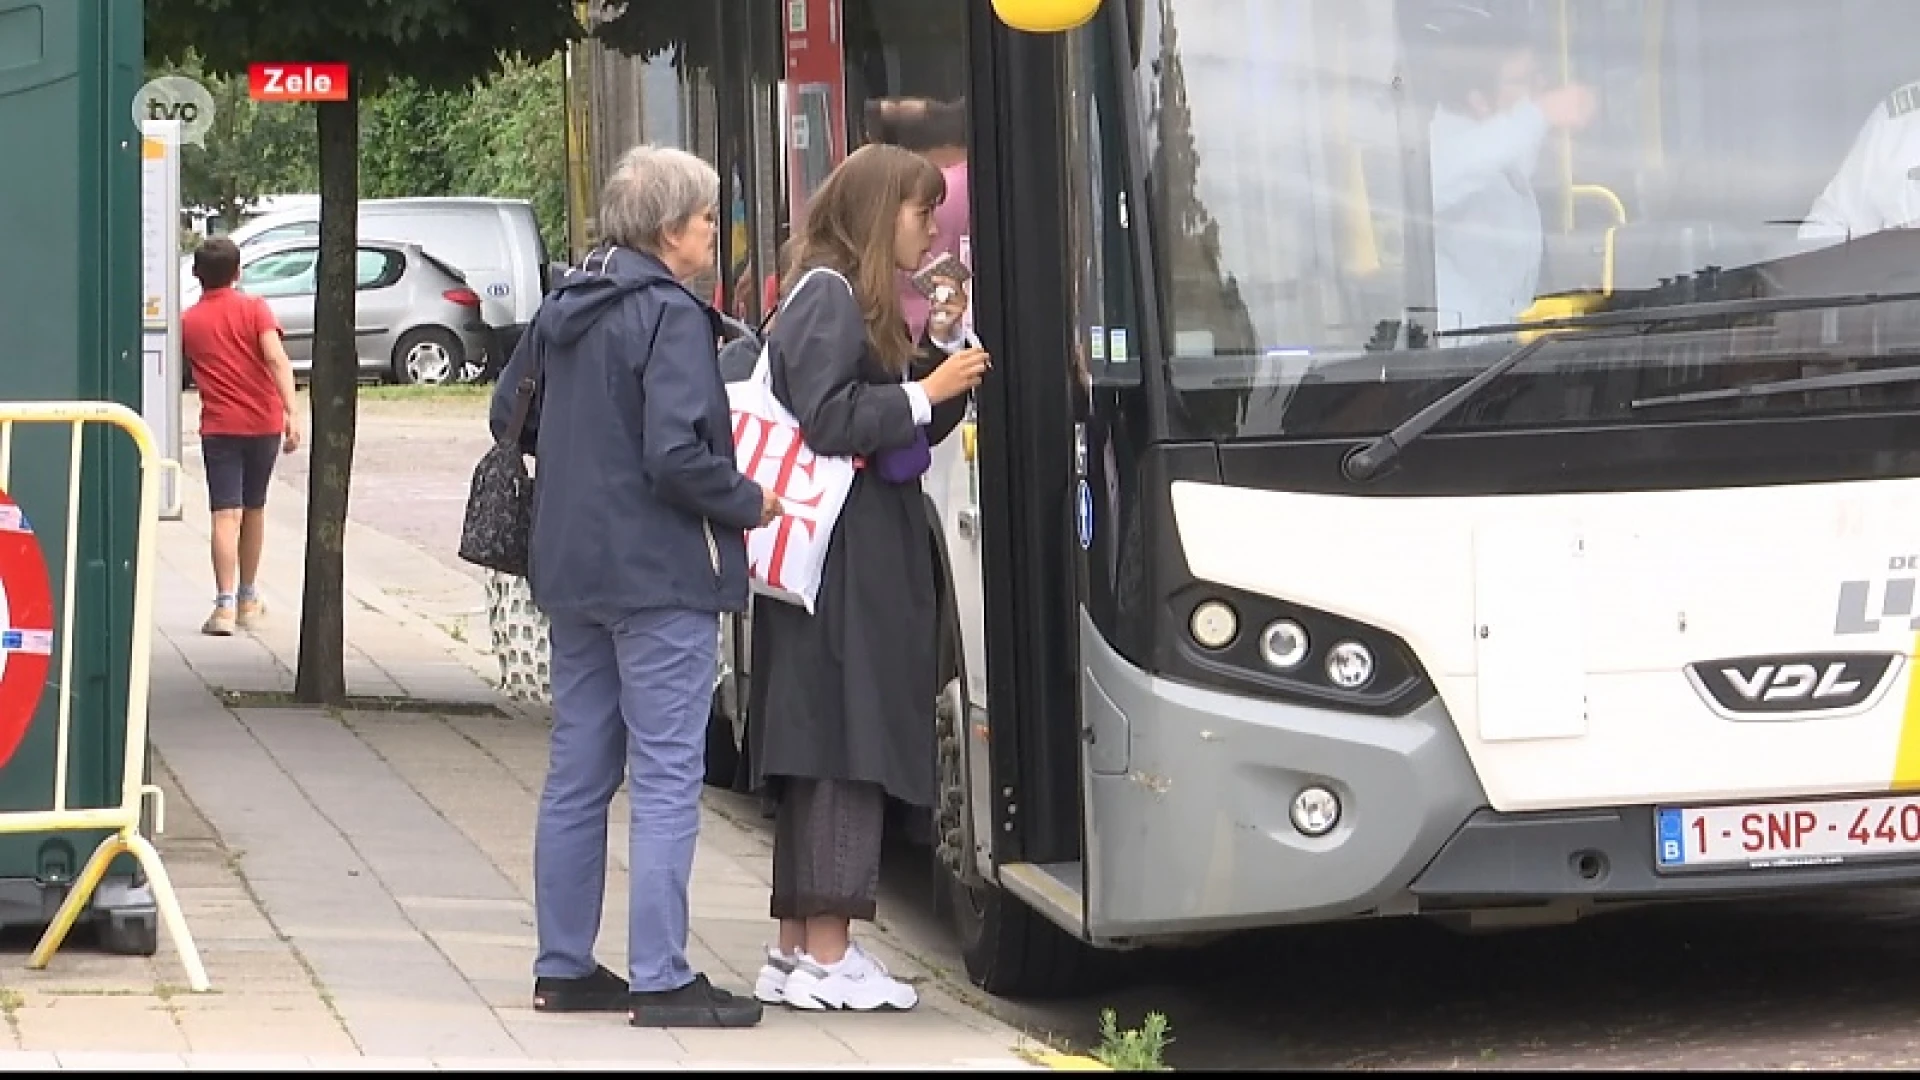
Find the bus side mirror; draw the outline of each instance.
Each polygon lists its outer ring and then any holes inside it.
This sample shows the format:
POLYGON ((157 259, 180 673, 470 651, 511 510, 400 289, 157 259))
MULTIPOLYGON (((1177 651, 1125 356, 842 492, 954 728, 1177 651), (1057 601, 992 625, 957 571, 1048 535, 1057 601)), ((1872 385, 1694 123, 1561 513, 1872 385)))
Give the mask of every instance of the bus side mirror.
POLYGON ((1074 29, 1091 20, 1098 10, 1101 0, 993 0, 995 10, 1002 21, 1014 29, 1039 33, 1060 32, 1074 29))

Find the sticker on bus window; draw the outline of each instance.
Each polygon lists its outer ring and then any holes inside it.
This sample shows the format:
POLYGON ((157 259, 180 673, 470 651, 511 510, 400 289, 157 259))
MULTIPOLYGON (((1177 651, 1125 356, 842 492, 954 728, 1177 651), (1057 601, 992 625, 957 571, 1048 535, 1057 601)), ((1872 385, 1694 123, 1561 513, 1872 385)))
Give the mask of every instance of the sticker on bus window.
POLYGON ((1128 331, 1124 328, 1112 328, 1109 333, 1109 344, 1110 362, 1115 365, 1123 365, 1130 362, 1128 343, 1128 331))
POLYGON ((1094 507, 1090 485, 1083 477, 1078 484, 1076 502, 1078 525, 1078 540, 1083 550, 1090 550, 1093 541, 1094 507))
POLYGON ((1107 348, 1106 328, 1094 325, 1091 329, 1090 338, 1090 359, 1096 363, 1104 362, 1106 358, 1107 348))

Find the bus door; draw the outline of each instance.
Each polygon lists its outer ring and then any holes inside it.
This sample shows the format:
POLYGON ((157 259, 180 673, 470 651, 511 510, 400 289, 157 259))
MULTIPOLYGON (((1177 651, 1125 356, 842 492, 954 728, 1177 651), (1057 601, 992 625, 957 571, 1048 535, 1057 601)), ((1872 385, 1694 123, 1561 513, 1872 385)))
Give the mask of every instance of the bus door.
MULTIPOLYGON (((966 5, 960 0, 840 0, 840 79, 846 90, 845 139, 851 148, 873 142, 893 143, 921 154, 942 170, 948 186, 947 200, 934 214, 939 233, 929 258, 951 253, 978 275, 987 269, 977 265, 972 193, 975 184, 969 146, 969 86, 966 5)), ((958 830, 965 851, 963 876, 990 873, 988 811, 992 804, 987 711, 989 696, 987 610, 991 600, 983 586, 984 536, 980 425, 973 401, 967 417, 956 433, 933 448, 933 461, 923 483, 947 581, 948 622, 942 632, 942 783, 967 787, 971 821, 935 823, 943 840, 958 830)), ((901 306, 916 339, 924 330, 930 304, 900 275, 901 306)), ((977 278, 967 286, 975 306, 987 302, 977 278)), ((977 310, 970 315, 976 328, 982 322, 977 310)))
MULTIPOLYGON (((1088 383, 1075 377, 1072 327, 1063 251, 1062 177, 1081 181, 1080 164, 1063 155, 1060 132, 1062 74, 1056 38, 1008 32, 987 5, 960 0, 841 0, 849 145, 885 140, 918 152, 940 167, 948 182, 932 256, 950 253, 971 265, 974 330, 995 356, 995 375, 982 386, 964 427, 934 450, 933 467, 923 481, 948 577, 947 694, 942 720, 941 781, 948 791, 936 819, 941 861, 965 895, 956 910, 970 970, 1007 972, 1033 961, 1019 952, 1025 935, 988 931, 1041 909, 1056 924, 1083 924, 1078 699, 1075 492, 1075 424, 1086 420, 1088 383)), ((927 305, 902 274, 902 305, 915 337, 924 329, 927 305)), ((1130 350, 1123 321, 1114 333, 1123 361, 1130 350)))
MULTIPOLYGON (((1130 201, 1123 195, 1120 130, 1110 95, 1085 93, 1089 44, 1106 17, 1063 38, 1013 32, 997 21, 989 4, 948 3, 966 16, 973 240, 979 337, 995 354, 995 373, 977 394, 978 544, 991 716, 976 712, 968 746, 976 779, 983 750, 989 786, 973 788, 976 849, 991 856, 988 890, 971 897, 983 919, 976 927, 960 912, 969 970, 989 983, 1016 984, 1053 953, 1030 933, 986 930, 1038 918, 1076 932, 1086 925, 1082 770, 1088 746, 1079 655, 1088 580, 1112 581, 1109 565, 1095 563, 1126 529, 1115 504, 1130 492, 1109 486, 1102 408, 1111 370, 1138 376, 1136 313, 1109 303, 1110 290, 1131 283, 1106 271, 1128 246, 1095 222, 1128 220, 1130 201), (1096 111, 1113 136, 1104 142, 1086 137, 1096 111), (1104 165, 1087 171, 1097 141, 1104 165)), ((1102 752, 1125 753, 1124 738, 1102 746, 1102 752)))

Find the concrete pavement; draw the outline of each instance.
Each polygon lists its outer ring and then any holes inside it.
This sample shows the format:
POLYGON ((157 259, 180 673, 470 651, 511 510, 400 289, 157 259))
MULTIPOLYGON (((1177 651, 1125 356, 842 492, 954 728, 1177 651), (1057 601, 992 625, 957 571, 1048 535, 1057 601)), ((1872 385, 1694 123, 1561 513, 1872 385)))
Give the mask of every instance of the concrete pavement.
MULTIPOLYGON (((15 962, 0 969, 0 1068, 782 1068, 1033 1069, 1043 1046, 966 1005, 941 977, 902 952, 884 931, 866 940, 893 970, 919 985, 922 1006, 907 1015, 806 1014, 770 1008, 760 1028, 746 1031, 630 1030, 621 1016, 551 1017, 531 1012, 532 822, 545 759, 545 718, 492 692, 481 589, 474 580, 362 524, 350 525, 347 544, 348 685, 352 695, 417 698, 417 710, 333 711, 290 706, 272 696, 292 689, 304 534, 299 489, 276 482, 262 590, 271 614, 260 632, 213 640, 197 633, 211 600, 204 498, 197 451, 187 450, 186 521, 161 525, 152 703, 156 780, 167 793, 167 827, 158 841, 215 987, 211 994, 190 993, 168 940, 153 959, 97 955, 76 938, 40 973, 15 962)), ((766 832, 706 812, 694 874, 692 960, 722 985, 746 991, 771 926, 765 915, 770 859, 766 832)), ((616 971, 624 967, 624 799, 613 810, 612 862, 600 956, 616 971)))

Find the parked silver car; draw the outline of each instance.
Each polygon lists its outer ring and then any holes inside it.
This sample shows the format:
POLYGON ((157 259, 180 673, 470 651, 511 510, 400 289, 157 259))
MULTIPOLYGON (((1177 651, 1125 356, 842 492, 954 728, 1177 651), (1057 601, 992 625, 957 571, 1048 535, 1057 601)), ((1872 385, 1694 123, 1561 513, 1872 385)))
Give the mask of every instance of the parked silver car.
MULTIPOLYGON (((356 261, 356 349, 362 378, 431 384, 468 380, 486 370, 494 332, 481 318, 481 299, 458 271, 417 244, 378 240, 361 240, 356 261)), ((296 377, 303 379, 311 371, 318 245, 314 237, 243 250, 239 285, 244 292, 266 299, 285 333, 286 348, 296 377)))

